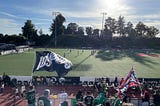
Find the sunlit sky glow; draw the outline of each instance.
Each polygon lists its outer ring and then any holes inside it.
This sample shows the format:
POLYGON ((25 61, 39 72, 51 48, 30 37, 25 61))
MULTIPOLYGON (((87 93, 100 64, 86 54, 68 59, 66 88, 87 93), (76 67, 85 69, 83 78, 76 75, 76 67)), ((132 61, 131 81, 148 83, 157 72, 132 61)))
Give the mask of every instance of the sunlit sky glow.
POLYGON ((54 17, 51 12, 60 12, 66 19, 65 25, 66 25, 71 22, 74 22, 83 27, 90 26, 101 29, 102 19, 102 12, 106 12, 105 18, 110 17, 116 18, 116 19, 121 15, 125 17, 126 22, 130 21, 135 25, 140 21, 149 26, 154 26, 160 30, 160 0, 1 0, 0 3, 0 33, 7 34, 17 34, 22 33, 21 27, 23 27, 26 20, 31 19, 37 30, 42 29, 43 33, 47 33, 50 34, 49 29, 50 26, 54 17))

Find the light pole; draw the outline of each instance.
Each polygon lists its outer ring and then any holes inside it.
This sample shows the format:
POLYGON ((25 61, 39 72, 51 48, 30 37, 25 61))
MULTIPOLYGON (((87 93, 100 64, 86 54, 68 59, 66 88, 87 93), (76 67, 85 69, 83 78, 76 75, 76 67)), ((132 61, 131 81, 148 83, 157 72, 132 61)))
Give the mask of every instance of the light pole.
POLYGON ((54 44, 55 42, 55 49, 57 45, 57 24, 56 26, 57 22, 56 17, 59 13, 60 15, 60 12, 52 12, 52 15, 56 16, 55 17, 55 32, 54 30, 55 35, 55 39, 54 44))
POLYGON ((103 12, 102 15, 103 15, 102 18, 102 30, 101 35, 103 35, 103 26, 104 20, 104 16, 108 14, 105 12, 103 12))

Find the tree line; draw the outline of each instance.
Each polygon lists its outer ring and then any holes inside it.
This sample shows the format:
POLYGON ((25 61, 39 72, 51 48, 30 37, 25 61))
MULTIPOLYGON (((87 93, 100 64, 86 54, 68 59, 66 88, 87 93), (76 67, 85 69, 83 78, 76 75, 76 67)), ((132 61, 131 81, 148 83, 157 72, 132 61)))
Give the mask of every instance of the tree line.
POLYGON ((105 48, 109 47, 120 48, 159 48, 160 46, 160 39, 156 36, 159 32, 159 31, 156 27, 152 26, 148 26, 143 23, 144 22, 139 22, 134 26, 132 22, 126 22, 124 17, 119 15, 118 19, 112 18, 113 17, 108 17, 105 21, 104 25, 104 29, 100 30, 101 29, 93 29, 93 28, 89 26, 84 28, 80 26, 76 23, 70 23, 66 26, 64 26, 66 19, 62 14, 58 14, 53 21, 50 26, 49 31, 51 32, 50 36, 49 34, 45 34, 43 33, 43 29, 36 29, 34 23, 33 25, 32 20, 26 20, 23 27, 21 27, 22 31, 22 34, 16 35, 17 34, 11 35, 7 35, 0 34, 0 42, 3 43, 9 43, 17 45, 27 44, 30 45, 48 47, 56 47, 54 46, 61 47, 84 47, 105 48), (114 36, 115 34, 119 36, 114 36))

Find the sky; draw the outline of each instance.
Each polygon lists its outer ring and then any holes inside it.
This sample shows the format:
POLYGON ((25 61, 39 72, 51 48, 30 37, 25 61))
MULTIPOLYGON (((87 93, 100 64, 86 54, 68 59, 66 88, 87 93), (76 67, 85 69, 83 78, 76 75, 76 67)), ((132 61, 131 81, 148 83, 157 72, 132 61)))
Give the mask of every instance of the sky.
POLYGON ((111 17, 117 19, 118 19, 119 15, 124 16, 126 23, 130 21, 131 22, 135 25, 140 21, 144 23, 145 25, 150 26, 154 26, 160 30, 160 0, 0 0, 0 33, 5 34, 17 34, 22 33, 22 31, 21 27, 23 27, 26 20, 32 20, 32 23, 36 26, 34 27, 38 30, 42 29, 43 33, 46 34, 50 34, 49 29, 53 19, 55 18, 54 12, 59 12, 65 17, 66 21, 63 25, 67 25, 72 22, 76 23, 80 26, 84 27, 89 26, 93 27, 94 29, 97 28, 101 29, 102 27, 102 17, 103 17, 102 13, 107 13, 104 17, 104 18, 111 17))

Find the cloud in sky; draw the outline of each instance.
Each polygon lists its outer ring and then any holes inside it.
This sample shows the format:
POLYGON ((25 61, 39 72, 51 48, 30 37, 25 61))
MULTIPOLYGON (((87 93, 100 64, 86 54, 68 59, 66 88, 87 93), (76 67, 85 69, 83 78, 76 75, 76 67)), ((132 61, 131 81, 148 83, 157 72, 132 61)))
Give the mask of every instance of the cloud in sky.
POLYGON ((6 12, 0 12, 0 14, 10 17, 15 18, 17 18, 17 16, 11 14, 6 12))
POLYGON ((19 31, 20 25, 18 24, 17 23, 15 20, 3 18, 0 18, 0 24, 1 22, 0 31, 3 31, 1 32, 0 33, 7 34, 13 34, 15 32, 19 32, 20 34, 20 29, 19 31))
POLYGON ((0 22, 2 23, 3 21, 3 26, 0 26, 0 33, 8 34, 21 33, 21 27, 23 27, 27 19, 30 19, 35 25, 37 29, 42 29, 44 33, 50 33, 49 28, 51 24, 54 17, 51 12, 57 11, 61 13, 66 18, 66 22, 65 25, 66 25, 71 22, 74 22, 82 26, 92 26, 95 28, 101 28, 102 14, 100 13, 105 12, 107 12, 106 18, 110 16, 117 19, 120 15, 124 16, 126 21, 131 21, 134 25, 141 21, 145 23, 143 24, 150 25, 148 26, 153 25, 158 28, 160 29, 160 14, 159 9, 160 11, 160 5, 159 7, 160 1, 158 0, 154 0, 154 2, 150 0, 96 0, 20 0, 22 1, 16 0, 4 0, 0 1, 0 18, 1 16, 0 22))

